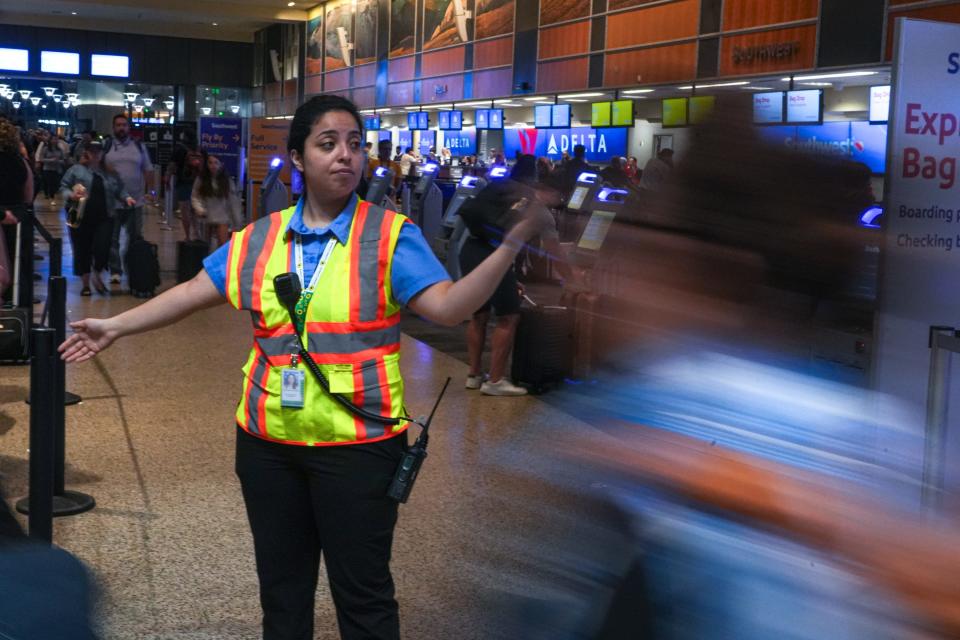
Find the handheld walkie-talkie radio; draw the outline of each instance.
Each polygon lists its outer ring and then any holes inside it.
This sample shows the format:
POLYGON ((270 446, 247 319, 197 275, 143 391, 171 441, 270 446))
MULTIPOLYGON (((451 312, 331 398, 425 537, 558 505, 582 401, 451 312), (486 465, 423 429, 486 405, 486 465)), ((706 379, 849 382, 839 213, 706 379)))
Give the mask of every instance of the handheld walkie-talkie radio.
MULTIPOLYGON (((326 378, 303 344, 300 336, 295 331, 299 355, 324 390, 336 401, 349 411, 360 418, 388 425, 395 425, 405 421, 418 424, 422 431, 412 446, 407 449, 398 467, 388 490, 388 497, 404 504, 408 499, 423 461, 427 456, 427 448, 429 437, 429 426, 452 378, 448 377, 427 420, 423 422, 404 417, 392 418, 370 412, 354 404, 342 394, 332 392, 326 378)), ((301 294, 301 283, 297 273, 285 273, 274 277, 274 285, 277 296, 289 313, 296 328, 295 305, 301 294)))
POLYGON ((420 434, 412 446, 407 450, 403 456, 388 490, 388 497, 400 503, 407 502, 421 466, 427 455, 427 447, 429 439, 429 426, 452 378, 448 377, 427 420, 423 422, 416 422, 422 429, 420 434))

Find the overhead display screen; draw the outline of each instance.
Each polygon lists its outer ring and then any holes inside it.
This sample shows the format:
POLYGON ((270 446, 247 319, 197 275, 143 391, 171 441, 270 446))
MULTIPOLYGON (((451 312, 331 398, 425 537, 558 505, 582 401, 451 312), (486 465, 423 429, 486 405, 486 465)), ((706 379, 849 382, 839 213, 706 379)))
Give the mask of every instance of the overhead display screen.
POLYGON ((622 126, 630 127, 634 126, 634 105, 632 100, 617 100, 612 103, 611 123, 613 127, 622 126))
POLYGON ((477 129, 489 129, 489 109, 479 109, 475 111, 475 125, 477 129))
POLYGON ((80 57, 79 53, 48 51, 41 51, 41 71, 44 73, 50 73, 72 75, 79 75, 80 57))
POLYGON ((503 129, 503 109, 479 109, 475 111, 475 125, 477 129, 503 129))
POLYGON ((543 105, 536 105, 534 108, 534 124, 536 128, 548 128, 552 127, 552 109, 553 105, 545 104, 543 105))
POLYGON ((818 123, 822 122, 822 90, 817 89, 811 90, 787 91, 787 122, 793 124, 818 123))
POLYGON ((544 104, 535 106, 534 121, 535 128, 570 128, 571 112, 569 104, 544 104))
POLYGON ((429 129, 429 112, 420 111, 418 112, 408 112, 408 128, 412 130, 424 130, 429 129))
POLYGON ((552 123, 552 127, 557 128, 569 128, 571 124, 571 106, 568 104, 556 104, 551 107, 552 123))
POLYGON ((441 130, 458 130, 462 129, 462 112, 454 110, 452 111, 442 111, 438 112, 438 128, 441 130))
POLYGON ((883 123, 887 122, 889 118, 890 102, 890 85, 870 87, 869 121, 872 123, 883 123))
POLYGON ((29 71, 29 54, 28 50, 24 49, 0 48, 0 69, 11 71, 29 71))
POLYGON ((662 100, 662 127, 680 127, 688 125, 688 102, 687 98, 671 98, 662 100))
POLYGON ((125 78, 129 77, 129 57, 125 56, 96 54, 91 54, 91 75, 98 76, 120 77, 125 78))
POLYGON ((379 116, 370 116, 365 118, 365 122, 364 129, 370 131, 375 131, 381 129, 381 122, 379 116))
POLYGON ((753 99, 753 121, 757 124, 782 124, 784 121, 784 100, 785 96, 784 92, 767 92, 754 94, 753 99))
POLYGON ((591 125, 594 127, 607 127, 611 125, 611 102, 600 102, 598 103, 593 103, 592 106, 591 125))
POLYGON ((699 124, 705 121, 713 111, 716 103, 716 96, 694 96, 689 99, 689 124, 694 125, 699 124))

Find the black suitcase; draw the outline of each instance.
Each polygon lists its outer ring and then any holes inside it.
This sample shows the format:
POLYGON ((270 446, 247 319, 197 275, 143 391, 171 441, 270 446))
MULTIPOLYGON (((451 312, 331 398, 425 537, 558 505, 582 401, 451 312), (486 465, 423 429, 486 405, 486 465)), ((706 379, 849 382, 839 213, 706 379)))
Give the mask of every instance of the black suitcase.
POLYGON ((177 282, 182 283, 190 280, 197 275, 203 267, 203 261, 207 256, 209 252, 209 246, 208 242, 200 240, 192 241, 179 241, 177 245, 177 282))
POLYGON ((525 386, 533 393, 538 394, 560 384, 566 378, 570 376, 574 349, 574 311, 566 307, 548 306, 530 306, 524 305, 521 309, 514 345, 511 372, 513 382, 525 386))
POLYGON ((0 308, 0 361, 19 363, 25 363, 29 362, 30 353, 29 349, 30 343, 29 337, 33 320, 33 311, 31 306, 20 306, 21 286, 20 282, 24 269, 29 269, 32 273, 27 277, 32 277, 33 263, 24 266, 21 253, 24 222, 17 224, 15 247, 12 260, 13 278, 11 285, 12 304, 0 308))
POLYGON ((131 293, 136 297, 152 297, 160 283, 160 275, 157 245, 142 238, 138 238, 130 244, 127 254, 127 270, 131 293))

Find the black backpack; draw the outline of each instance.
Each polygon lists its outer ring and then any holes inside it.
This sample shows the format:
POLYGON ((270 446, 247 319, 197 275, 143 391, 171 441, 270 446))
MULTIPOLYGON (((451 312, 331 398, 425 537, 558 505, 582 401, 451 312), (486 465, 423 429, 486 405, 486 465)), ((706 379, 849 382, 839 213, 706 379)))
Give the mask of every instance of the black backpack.
POLYGON ((508 179, 491 182, 474 197, 462 205, 459 214, 473 237, 489 241, 500 242, 506 232, 518 222, 527 203, 535 197, 530 188, 519 182, 508 179))

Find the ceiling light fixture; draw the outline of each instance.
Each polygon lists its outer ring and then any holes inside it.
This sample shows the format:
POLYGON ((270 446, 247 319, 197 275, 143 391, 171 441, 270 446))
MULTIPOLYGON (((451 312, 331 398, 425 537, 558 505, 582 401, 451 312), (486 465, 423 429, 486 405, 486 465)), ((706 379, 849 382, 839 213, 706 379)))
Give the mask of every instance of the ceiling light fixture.
POLYGON ((138 93, 134 92, 127 92, 123 94, 126 100, 126 101, 131 103, 135 101, 139 95, 138 93))
POLYGON ((163 102, 164 105, 167 110, 172 110, 174 106, 174 101, 170 100, 168 100, 163 102))
POLYGON ((626 90, 621 92, 622 94, 627 95, 632 95, 639 94, 650 93, 655 91, 655 89, 635 89, 631 90, 626 90))
POLYGON ((602 97, 606 95, 606 94, 598 92, 588 92, 586 93, 581 93, 561 95, 558 96, 559 99, 582 98, 598 97, 602 97))
POLYGON ((24 99, 29 99, 30 96, 32 92, 31 90, 19 90, 20 96, 24 99))
POLYGON ((61 102, 63 98, 63 94, 55 94, 52 96, 53 100, 57 103, 61 102))
POLYGON ((775 89, 771 87, 749 86, 745 86, 741 88, 744 90, 763 91, 771 91, 775 89))
POLYGON ((30 102, 35 106, 39 105, 41 98, 36 96, 30 98, 30 102))
POLYGON ((218 26, 218 23, 217 22, 213 22, 212 24, 211 22, 212 26, 218 26))
MULTIPOLYGON (((832 73, 801 76, 797 76, 792 79, 795 81, 806 81, 839 78, 857 77, 870 76, 879 74, 879 71, 852 71, 850 72, 842 72, 832 73)), ((791 78, 787 77, 781 79, 782 81, 789 82, 791 78)))
POLYGON ((240 110, 240 106, 238 105, 231 105, 230 107, 230 111, 234 114, 238 114, 240 110))
POLYGON ((19 109, 21 105, 21 102, 19 101, 13 101, 12 104, 14 109, 19 109))
MULTIPOLYGON (((701 84, 695 85, 697 89, 716 88, 748 85, 750 83, 746 81, 738 81, 734 82, 717 83, 707 84, 701 84)), ((690 85, 686 86, 678 87, 679 90, 690 90, 694 89, 694 85, 690 85)))
POLYGON ((73 101, 77 99, 79 95, 80 94, 74 93, 66 93, 64 94, 68 100, 73 101))
POLYGON ((56 87, 43 87, 42 89, 47 97, 52 97, 56 90, 56 87))
POLYGON ((202 107, 201 110, 203 114, 204 115, 208 115, 211 113, 212 109, 209 107, 202 107))
POLYGON ((801 83, 803 86, 824 87, 828 87, 833 86, 833 83, 827 82, 805 82, 801 83))
POLYGON ((77 14, 77 12, 72 10, 71 15, 76 16, 77 14))
POLYGON ((142 100, 143 104, 147 107, 151 107, 153 103, 156 100, 153 98, 143 98, 142 100))

